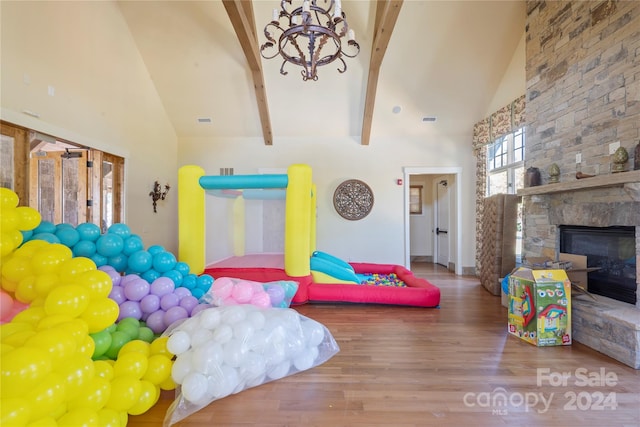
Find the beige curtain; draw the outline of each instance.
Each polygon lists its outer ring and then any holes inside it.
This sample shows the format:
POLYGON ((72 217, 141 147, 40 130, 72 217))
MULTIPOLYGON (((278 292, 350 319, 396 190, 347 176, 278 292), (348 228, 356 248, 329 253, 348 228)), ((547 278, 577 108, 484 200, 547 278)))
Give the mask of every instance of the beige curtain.
POLYGON ((482 239, 482 223, 484 211, 484 200, 486 196, 486 146, 497 139, 514 131, 525 125, 525 94, 515 100, 474 125, 472 145, 477 161, 476 168, 477 181, 476 182, 476 272, 481 271, 482 239))

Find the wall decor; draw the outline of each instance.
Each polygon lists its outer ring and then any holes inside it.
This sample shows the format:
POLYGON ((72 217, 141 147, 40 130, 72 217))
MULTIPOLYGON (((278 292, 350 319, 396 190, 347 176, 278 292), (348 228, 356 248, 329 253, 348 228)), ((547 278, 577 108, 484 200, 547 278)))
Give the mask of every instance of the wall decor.
POLYGON ((350 179, 339 184, 334 193, 333 199, 334 207, 340 216, 348 220, 359 220, 367 216, 372 209, 374 202, 374 196, 370 187, 363 181, 355 179, 350 179))

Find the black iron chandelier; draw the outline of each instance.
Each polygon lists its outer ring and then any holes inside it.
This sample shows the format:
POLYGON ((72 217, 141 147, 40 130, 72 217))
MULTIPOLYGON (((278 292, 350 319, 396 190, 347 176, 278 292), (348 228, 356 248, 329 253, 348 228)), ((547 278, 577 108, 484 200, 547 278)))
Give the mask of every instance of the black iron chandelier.
POLYGON ((260 53, 266 59, 272 59, 279 55, 284 59, 279 72, 284 75, 289 73, 283 69, 288 62, 302 67, 301 74, 304 81, 318 79, 317 68, 339 60, 343 65, 337 69, 342 74, 348 69, 343 57, 353 58, 358 55, 360 48, 355 39, 355 32, 349 28, 346 18, 341 6, 341 0, 323 0, 329 5, 326 9, 317 5, 318 0, 303 0, 301 6, 293 8, 293 0, 281 0, 281 10, 274 9, 272 19, 265 27, 264 32, 268 41, 261 46, 260 53), (272 48, 277 49, 275 53, 270 55, 264 51, 272 48), (279 35, 277 42, 271 31, 279 35), (343 45, 343 40, 346 36, 346 46, 343 45))

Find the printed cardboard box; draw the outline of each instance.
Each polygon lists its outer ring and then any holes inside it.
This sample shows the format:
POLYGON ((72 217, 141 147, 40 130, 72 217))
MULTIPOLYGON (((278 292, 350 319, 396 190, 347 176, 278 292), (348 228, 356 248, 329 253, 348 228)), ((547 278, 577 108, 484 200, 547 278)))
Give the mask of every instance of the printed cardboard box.
POLYGON ((534 270, 527 268, 519 268, 509 276, 508 332, 532 344, 539 346, 547 346, 570 345, 572 341, 571 334, 571 283, 564 270, 534 270))

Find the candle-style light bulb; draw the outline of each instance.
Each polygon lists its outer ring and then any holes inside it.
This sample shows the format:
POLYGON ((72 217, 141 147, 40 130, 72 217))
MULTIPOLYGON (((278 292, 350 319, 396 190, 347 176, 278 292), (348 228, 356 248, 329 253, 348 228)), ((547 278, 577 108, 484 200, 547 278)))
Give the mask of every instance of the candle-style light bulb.
POLYGON ((347 34, 349 42, 355 40, 355 31, 353 29, 349 29, 347 34))
POLYGON ((303 12, 310 12, 310 5, 309 0, 304 0, 303 5, 303 12))
POLYGON ((273 10, 272 21, 276 22, 277 21, 279 20, 279 15, 278 10, 274 8, 273 10))

